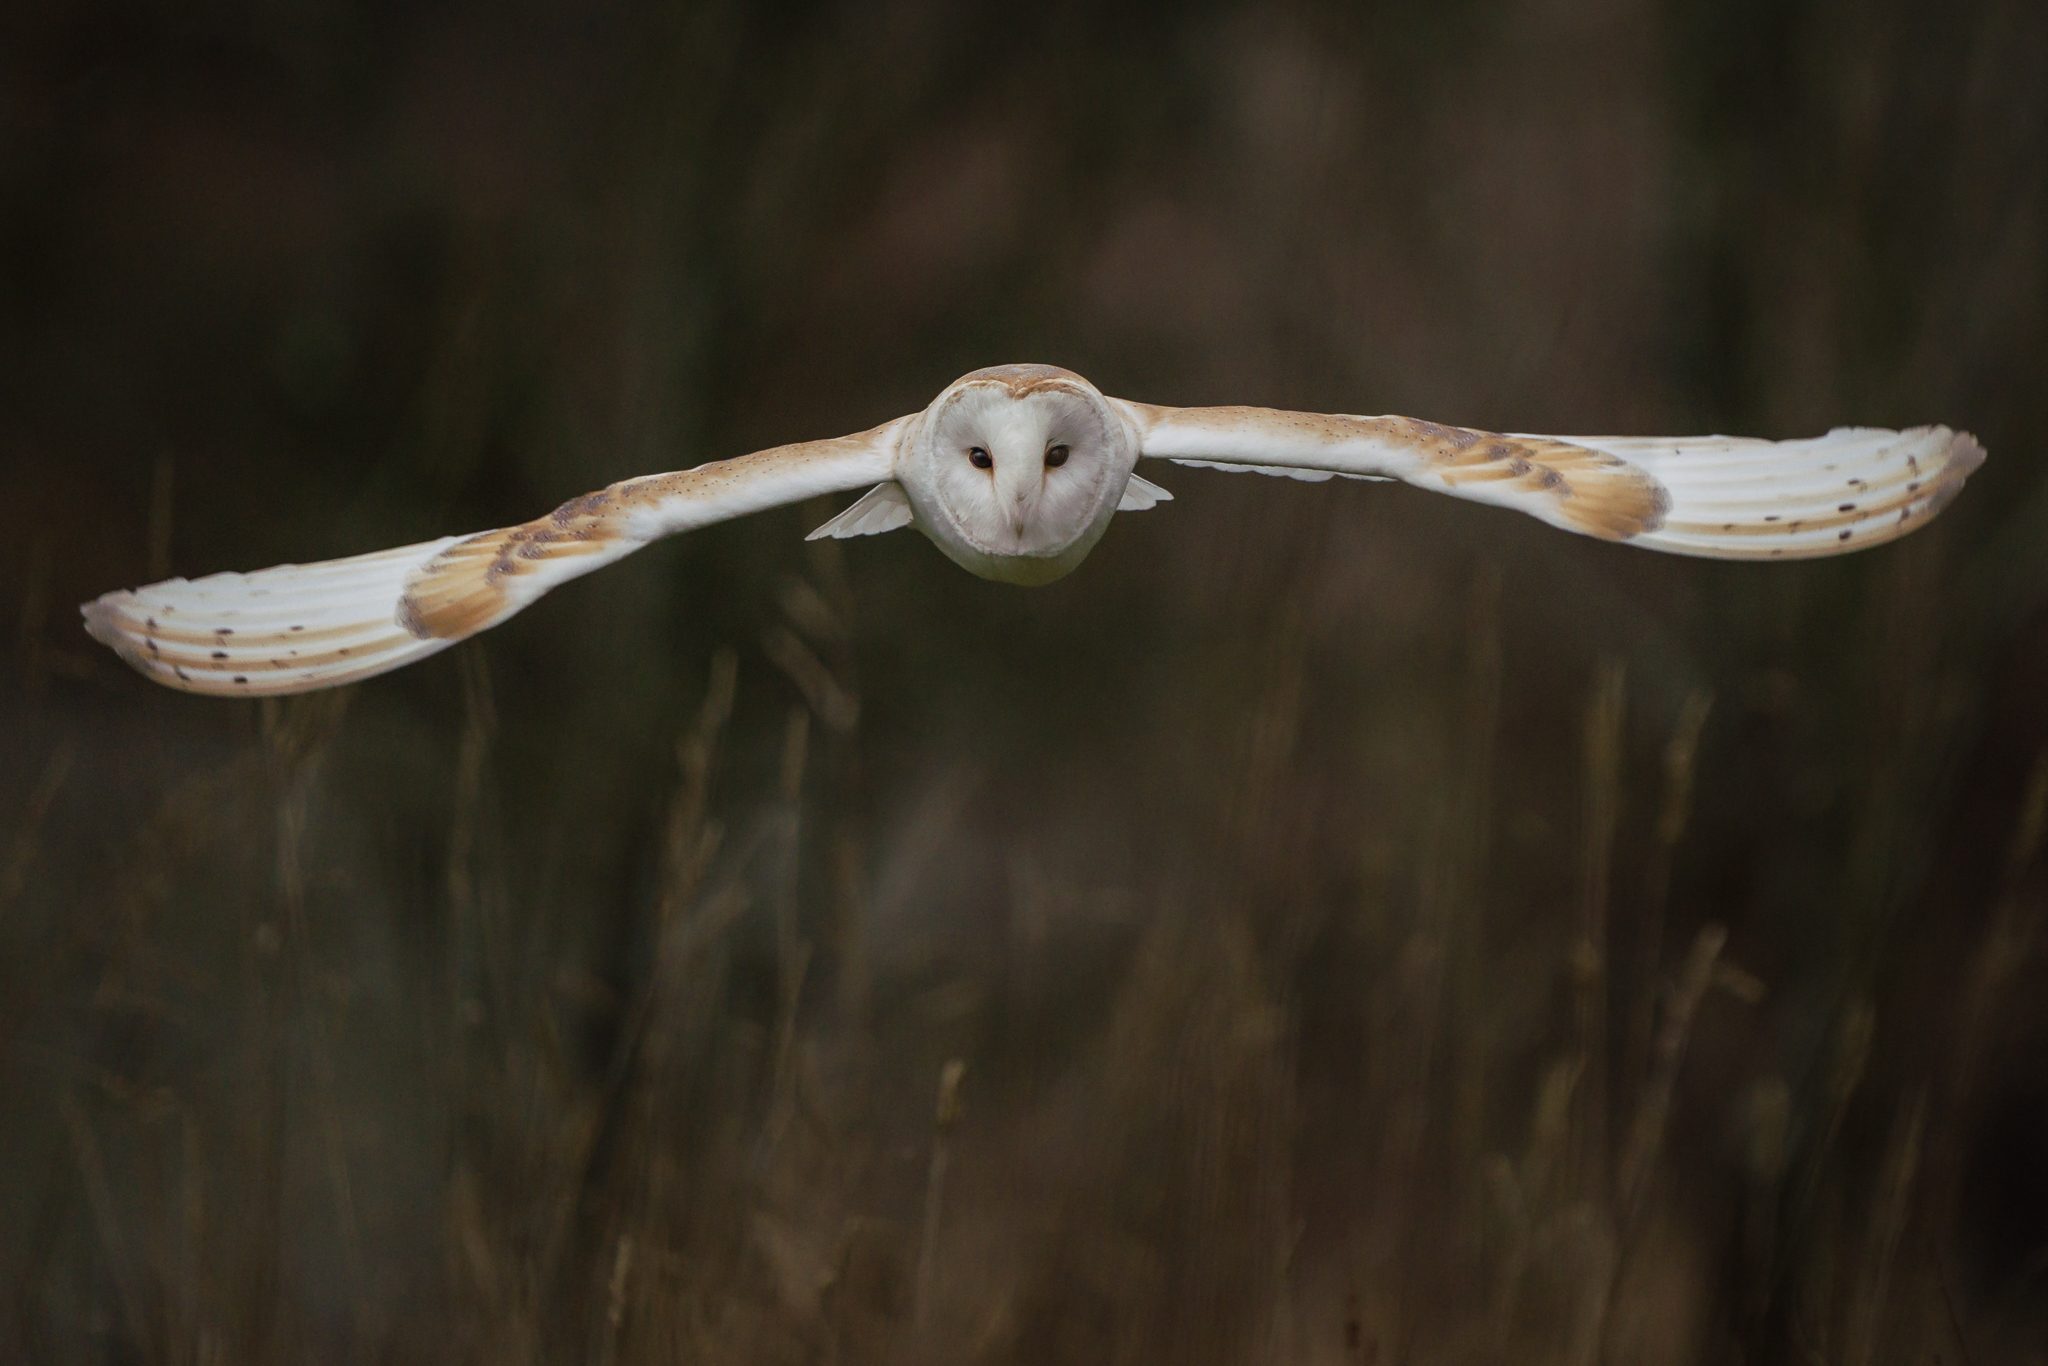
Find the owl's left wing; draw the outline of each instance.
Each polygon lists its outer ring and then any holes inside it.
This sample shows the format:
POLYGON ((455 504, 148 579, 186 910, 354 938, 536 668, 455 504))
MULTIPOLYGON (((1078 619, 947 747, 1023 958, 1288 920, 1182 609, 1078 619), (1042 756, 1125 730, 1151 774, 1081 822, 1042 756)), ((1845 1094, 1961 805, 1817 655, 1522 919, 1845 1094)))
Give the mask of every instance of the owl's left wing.
POLYGON ((1926 522, 1955 495, 1985 454, 1972 436, 1935 425, 1900 431, 1844 427, 1819 438, 1778 442, 1735 438, 1572 438, 1486 432, 1395 416, 1330 415, 1247 407, 1174 408, 1116 401, 1139 436, 1141 455, 1193 466, 1314 477, 1388 478, 1528 513, 1564 530, 1670 552, 1718 558, 1802 558, 1843 553, 1890 541, 1926 522))
POLYGON ((148 678, 180 690, 228 697, 295 693, 357 681, 410 663, 504 621, 554 587, 615 561, 659 538, 826 493, 846 491, 891 479, 903 418, 854 436, 782 446, 681 471, 627 480, 567 502, 545 516, 515 526, 326 562, 165 582, 106 594, 82 607, 86 629, 148 678))

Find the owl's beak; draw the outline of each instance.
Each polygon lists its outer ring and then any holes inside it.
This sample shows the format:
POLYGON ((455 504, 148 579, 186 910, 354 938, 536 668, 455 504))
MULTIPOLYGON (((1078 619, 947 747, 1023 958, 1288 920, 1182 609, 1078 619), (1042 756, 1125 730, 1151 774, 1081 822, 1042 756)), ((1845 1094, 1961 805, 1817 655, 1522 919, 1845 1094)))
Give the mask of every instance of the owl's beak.
POLYGON ((1021 538, 1030 522, 1042 481, 1035 470, 1012 471, 999 466, 997 482, 998 505, 1015 535, 1021 538))

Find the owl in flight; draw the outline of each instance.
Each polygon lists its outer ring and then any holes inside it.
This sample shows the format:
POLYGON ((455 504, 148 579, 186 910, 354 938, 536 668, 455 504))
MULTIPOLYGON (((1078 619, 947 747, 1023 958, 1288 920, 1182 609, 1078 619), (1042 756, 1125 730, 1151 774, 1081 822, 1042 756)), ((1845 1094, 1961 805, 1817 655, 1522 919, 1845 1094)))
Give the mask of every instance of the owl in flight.
POLYGON ((925 410, 843 438, 805 442, 610 485, 517 526, 308 565, 289 565, 108 593, 81 608, 89 631, 147 677, 183 691, 228 696, 287 694, 354 682, 424 658, 509 618, 549 590, 668 535, 823 494, 866 491, 810 537, 855 537, 915 526, 957 563, 983 578, 1031 586, 1073 571, 1119 512, 1152 508, 1171 495, 1135 472, 1141 459, 1318 481, 1336 477, 1390 479, 1518 510, 1570 532, 1687 555, 1739 559, 1805 558, 1845 553, 1892 540, 1930 520, 1985 457, 1973 437, 1937 425, 1902 431, 1846 427, 1811 440, 1578 438, 1493 433, 1392 416, 1329 415, 1248 407, 1171 408, 1109 398, 1081 376, 1051 366, 1017 364, 978 370, 949 385, 925 410))

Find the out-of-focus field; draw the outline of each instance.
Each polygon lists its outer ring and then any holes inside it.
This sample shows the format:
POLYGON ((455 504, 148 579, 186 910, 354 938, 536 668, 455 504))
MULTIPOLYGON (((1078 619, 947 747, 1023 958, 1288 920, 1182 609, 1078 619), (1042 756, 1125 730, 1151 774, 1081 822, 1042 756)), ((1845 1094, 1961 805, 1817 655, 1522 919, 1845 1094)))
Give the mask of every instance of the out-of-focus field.
POLYGON ((1176 7, 1098 17, 1075 6, 597 7, 299 3, 27 8, 0 21, 0 904, 0 1359, 45 1362, 588 1362, 2041 1363, 2048 1324, 2048 10, 2028 0, 1608 0, 1176 7), (1131 398, 1384 411, 1512 430, 1812 434, 1841 423, 1968 426, 1992 458, 1932 530, 1846 561, 1753 567, 1655 557, 1399 487, 1161 472, 1175 502, 1119 521, 1080 573, 1040 591, 974 581, 912 534, 806 546, 824 503, 706 530, 563 589, 489 637, 385 680, 276 707, 194 700, 149 687, 82 635, 73 605, 112 586, 354 552, 518 520, 616 478, 875 424, 983 363, 1052 360, 1131 398))

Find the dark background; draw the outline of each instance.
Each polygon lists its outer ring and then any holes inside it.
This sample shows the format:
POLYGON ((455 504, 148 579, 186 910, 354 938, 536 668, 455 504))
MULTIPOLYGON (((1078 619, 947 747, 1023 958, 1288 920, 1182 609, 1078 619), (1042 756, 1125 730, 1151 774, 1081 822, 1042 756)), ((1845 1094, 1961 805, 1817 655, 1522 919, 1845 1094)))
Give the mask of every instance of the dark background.
POLYGON ((2048 9, 2030 0, 1591 0, 1183 7, 414 4, 13 6, 0 26, 0 612, 0 1358, 43 1361, 2038 1362, 2048 1342, 2048 756, 2048 9), (1992 458, 1931 531, 1845 561, 1756 567, 1657 557, 1405 488, 1162 472, 1177 501, 1119 522, 1079 573, 1031 592, 973 580, 912 534, 805 546, 825 503, 704 530, 564 589, 481 641, 358 689, 257 707, 152 689, 82 635, 74 603, 153 578, 320 558, 518 521, 610 480, 868 425, 920 407, 960 372, 1011 359, 1053 361, 1133 399, 1397 413, 1509 430, 1810 435, 1841 423, 1969 427, 1992 458))

